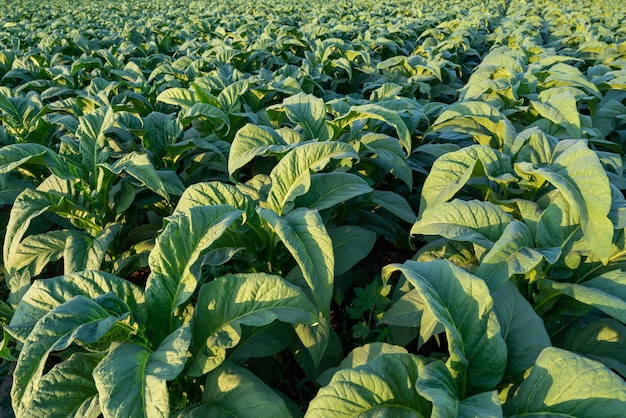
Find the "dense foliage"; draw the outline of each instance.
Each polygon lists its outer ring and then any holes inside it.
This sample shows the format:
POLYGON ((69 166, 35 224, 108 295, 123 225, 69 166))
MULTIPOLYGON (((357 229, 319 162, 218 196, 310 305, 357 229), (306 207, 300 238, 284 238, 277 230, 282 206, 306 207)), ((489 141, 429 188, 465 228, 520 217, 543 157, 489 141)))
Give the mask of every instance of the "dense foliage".
POLYGON ((626 5, 621 1, 473 0, 293 2, 288 0, 200 1, 24 1, 0 4, 0 222, 2 246, 0 297, 0 416, 35 417, 434 417, 519 417, 523 416, 622 417, 626 415, 626 208, 626 5))

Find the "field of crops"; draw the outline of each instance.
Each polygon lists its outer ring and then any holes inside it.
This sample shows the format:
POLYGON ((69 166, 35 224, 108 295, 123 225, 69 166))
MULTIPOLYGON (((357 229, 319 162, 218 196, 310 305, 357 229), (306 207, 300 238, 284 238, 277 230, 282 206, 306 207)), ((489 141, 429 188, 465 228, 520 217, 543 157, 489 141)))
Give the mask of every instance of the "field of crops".
POLYGON ((303 417, 537 417, 624 418, 626 412, 626 3, 622 0, 441 0, 353 0, 296 2, 291 0, 125 0, 115 1, 24 0, 0 3, 0 326, 0 417, 177 418, 216 417, 261 418, 303 417))

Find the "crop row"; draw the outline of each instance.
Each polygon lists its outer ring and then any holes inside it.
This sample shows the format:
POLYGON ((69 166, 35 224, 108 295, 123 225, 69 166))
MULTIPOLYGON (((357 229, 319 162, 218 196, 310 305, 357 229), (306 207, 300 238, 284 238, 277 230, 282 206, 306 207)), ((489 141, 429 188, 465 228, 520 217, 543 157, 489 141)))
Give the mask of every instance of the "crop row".
POLYGON ((0 6, 0 225, 2 238, 0 416, 36 417, 355 416, 509 417, 550 414, 584 417, 620 417, 626 409, 626 210, 624 164, 626 144, 626 12, 607 1, 553 3, 544 0, 415 2, 399 0, 385 4, 366 0, 297 4, 287 1, 83 2, 79 8, 65 0, 0 6))

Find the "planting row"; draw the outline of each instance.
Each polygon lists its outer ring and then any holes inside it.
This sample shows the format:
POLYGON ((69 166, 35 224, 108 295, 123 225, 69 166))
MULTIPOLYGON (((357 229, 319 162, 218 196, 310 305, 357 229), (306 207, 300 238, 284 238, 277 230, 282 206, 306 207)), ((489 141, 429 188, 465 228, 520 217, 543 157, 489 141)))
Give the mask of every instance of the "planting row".
POLYGON ((1 408, 5 416, 147 417, 240 416, 357 416, 508 417, 549 414, 583 417, 619 417, 626 408, 626 211, 624 163, 626 132, 626 30, 624 14, 608 2, 554 4, 542 1, 345 2, 297 7, 288 2, 123 2, 87 3, 78 8, 62 0, 44 6, 27 1, 18 9, 4 6, 0 32, 0 197, 3 242, 0 317, 4 338, 0 344, 1 408))

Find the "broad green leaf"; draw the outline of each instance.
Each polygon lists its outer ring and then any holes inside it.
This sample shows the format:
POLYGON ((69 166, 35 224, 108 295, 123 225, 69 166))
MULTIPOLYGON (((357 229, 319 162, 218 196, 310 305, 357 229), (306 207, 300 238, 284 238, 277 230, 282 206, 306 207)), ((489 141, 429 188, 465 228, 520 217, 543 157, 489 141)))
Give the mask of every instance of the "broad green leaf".
POLYGON ((197 94, 194 94, 194 92, 188 89, 175 87, 165 90, 158 95, 156 99, 157 101, 177 106, 179 106, 184 109, 188 109, 192 106, 199 101, 197 94))
POLYGON ((121 229, 121 225, 116 223, 108 226, 97 236, 93 238, 83 233, 76 231, 68 231, 67 241, 65 246, 63 255, 64 259, 64 273, 67 274, 85 270, 99 270, 105 258, 108 249, 121 229))
POLYGON ((236 347, 241 337, 241 325, 256 326, 264 326, 277 319, 283 322, 309 324, 317 321, 317 312, 302 290, 279 277, 264 273, 252 273, 248 274, 236 274, 224 276, 206 284, 201 287, 192 322, 194 362, 188 373, 195 376, 199 376, 218 366, 212 361, 211 357, 223 355, 226 349, 236 347))
POLYGON ((311 183, 311 171, 316 172, 321 170, 333 159, 353 158, 358 160, 358 156, 350 145, 339 142, 310 142, 302 145, 292 150, 280 160, 270 173, 271 187, 268 194, 266 205, 280 215, 289 212, 292 207, 295 198, 304 194, 308 191, 311 183))
POLYGON ((338 366, 327 370, 316 380, 320 385, 325 386, 329 383, 335 373, 340 370, 348 369, 352 369, 365 364, 382 354, 399 353, 408 354, 408 352, 405 348, 395 345, 379 342, 369 343, 354 349, 344 358, 338 366))
POLYGON ((179 120, 176 119, 174 114, 165 114, 158 112, 152 112, 142 119, 145 133, 142 137, 142 143, 143 147, 152 153, 157 156, 162 156, 166 155, 167 147, 173 144, 183 137, 183 127, 179 120))
MULTIPOLYGON (((81 177, 82 173, 79 162, 70 158, 66 155, 62 155, 63 149, 63 144, 57 154, 56 147, 50 148, 47 153, 43 155, 43 163, 49 171, 60 178, 71 180, 72 179, 76 179, 81 177)), ((31 162, 41 163, 39 159, 28 161, 31 162)), ((32 134, 36 136, 37 134, 35 130, 32 134)), ((20 144, 24 146, 28 144, 20 144)))
POLYGON ((608 93, 598 107, 598 109, 593 118, 593 125, 600 130, 602 134, 606 136, 616 129, 616 119, 618 119, 622 115, 626 113, 626 106, 622 104, 619 98, 613 97, 611 99, 608 93))
POLYGON ((31 405, 22 416, 30 418, 97 418, 101 413, 98 401, 98 393, 92 376, 93 370, 102 358, 102 354, 92 353, 78 353, 73 354, 66 360, 56 365, 46 374, 41 379, 38 390, 34 393, 31 405))
MULTIPOLYGON (((175 171, 168 169, 163 169, 155 171, 157 174, 161 182, 162 182, 164 191, 169 195, 173 195, 180 196, 184 192, 186 187, 181 180, 181 178, 175 171)), ((116 213, 122 213, 119 207, 116 207, 116 213)))
POLYGON ((330 227, 327 231, 332 241, 335 262, 334 267, 334 274, 338 275, 346 272, 368 255, 374 246, 376 239, 376 232, 354 225, 339 225, 341 226, 330 227))
POLYGON ((502 335, 506 342, 508 353, 507 359, 506 374, 515 377, 520 376, 533 365, 540 352, 546 347, 550 346, 551 342, 542 319, 535 312, 529 303, 520 293, 512 282, 508 281, 496 291, 492 293, 494 304, 493 308, 501 328, 502 335))
POLYGON ((611 209, 608 215, 609 218, 613 224, 615 230, 623 230, 626 226, 626 200, 623 195, 621 191, 615 185, 611 183, 612 200, 611 209))
POLYGON ((581 218, 567 201, 561 192, 552 198, 550 203, 541 214, 537 222, 536 229, 536 236, 535 241, 539 247, 558 247, 562 248, 563 252, 567 253, 575 241, 582 237, 581 218))
MULTIPOLYGON (((264 95, 268 92, 276 92, 283 93, 289 95, 297 94, 303 91, 299 81, 293 76, 288 76, 280 75, 273 78, 273 81, 264 86, 264 91, 255 90, 255 94, 264 95)), ((303 44, 297 40, 294 44, 302 46, 303 44)))
POLYGON ((554 151, 558 142, 558 139, 545 133, 536 127, 530 127, 519 133, 515 139, 511 153, 516 161, 521 161, 530 162, 534 164, 549 163, 552 161, 554 151))
POLYGON ((415 387, 415 383, 418 378, 419 369, 423 362, 420 358, 411 354, 399 353, 380 354, 365 364, 352 369, 343 369, 334 374, 329 384, 321 388, 309 405, 305 417, 377 417, 384 416, 408 418, 420 418, 430 416, 431 404, 419 394, 415 387))
POLYGON ((50 175, 37 186, 36 191, 45 192, 61 195, 70 200, 79 202, 82 204, 84 201, 79 191, 76 190, 77 182, 66 179, 63 179, 55 175, 50 175))
POLYGON ((128 138, 128 132, 135 132, 139 129, 143 128, 144 125, 141 118, 136 113, 138 109, 132 109, 130 112, 119 108, 117 106, 113 106, 114 113, 112 126, 105 133, 113 133, 119 135, 123 138, 128 138))
POLYGON ((83 70, 88 69, 90 70, 95 68, 99 68, 102 66, 102 62, 97 58, 87 57, 85 56, 73 61, 70 70, 70 74, 73 76, 77 74, 83 70))
POLYGON ((190 208, 188 213, 170 218, 169 222, 161 234, 157 237, 154 249, 150 252, 149 261, 151 272, 146 285, 146 304, 149 315, 149 326, 153 330, 155 341, 159 341, 180 325, 175 316, 177 308, 187 301, 196 289, 200 275, 199 261, 204 252, 240 217, 243 211, 234 209, 231 205, 214 205, 212 206, 201 206, 190 208))
POLYGON ((5 145, 0 148, 0 174, 5 174, 15 169, 28 162, 36 162, 40 164, 44 163, 44 157, 50 150, 42 145, 29 143, 20 143, 18 144, 13 144, 5 145))
POLYGON ((236 187, 230 184, 216 181, 212 181, 193 184, 187 188, 180 198, 174 212, 174 215, 180 214, 188 212, 191 208, 199 206, 226 205, 230 205, 237 209, 244 210, 249 218, 256 215, 256 202, 247 195, 243 193, 236 187))
MULTIPOLYGON (((484 280, 487 284, 492 292, 498 289, 515 274, 524 274, 528 273, 532 270, 544 259, 544 255, 533 248, 535 244, 530 231, 524 223, 517 221, 513 221, 507 225, 500 238, 496 241, 491 249, 482 258, 478 269, 475 274, 484 280)), ((551 259, 553 264, 561 253, 557 251, 556 256, 551 259)))
POLYGON ((16 271, 27 267, 31 276, 36 276, 42 272, 46 265, 52 261, 57 261, 63 254, 64 249, 66 245, 66 240, 68 236, 68 230, 61 230, 57 231, 51 231, 44 233, 27 236, 19 245, 18 249, 12 260, 13 267, 16 271))
POLYGON ((621 418, 626 407, 626 384, 622 379, 600 363, 558 348, 548 347, 543 350, 531 370, 515 393, 503 406, 504 415, 511 418, 516 417, 540 416, 551 417, 564 416, 580 418, 621 418))
POLYGON ((544 103, 537 101, 531 101, 531 106, 542 116, 557 125, 563 127, 572 138, 579 138, 581 135, 581 126, 580 115, 577 107, 576 98, 570 93, 562 93, 551 97, 544 103))
POLYGON ((282 104, 285 110, 285 113, 291 122, 298 124, 303 129, 306 139, 313 139, 322 141, 326 141, 330 139, 332 133, 326 125, 326 114, 324 100, 309 94, 300 93, 284 99, 282 104))
POLYGON ((315 303, 318 309, 327 319, 331 301, 334 276, 334 263, 333 244, 317 211, 299 208, 284 217, 280 217, 271 211, 260 208, 258 213, 269 224, 296 261, 309 288, 306 292, 315 303))
MULTIPOLYGON (((110 201, 109 207, 114 208, 116 215, 124 214, 127 210, 131 208, 137 196, 138 189, 129 178, 124 178, 119 181, 120 182, 111 189, 111 194, 108 200, 110 201)), ((102 176, 106 178, 110 176, 102 176)))
POLYGON ((402 148, 397 139, 385 135, 375 134, 367 134, 362 137, 360 142, 368 152, 372 154, 371 161, 382 168, 386 172, 390 173, 402 181, 411 189, 413 188, 413 177, 411 169, 408 164, 402 148))
POLYGON ((310 185, 308 191, 295 199, 295 206, 318 210, 319 211, 333 207, 350 199, 374 191, 364 179, 352 173, 334 172, 329 173, 319 173, 310 175, 310 185))
POLYGON ((417 219, 413 210, 406 200, 398 194, 390 191, 378 190, 374 190, 372 194, 366 197, 368 200, 387 210, 407 223, 414 223, 417 219))
POLYGON ((20 243, 30 224, 33 219, 45 212, 50 208, 60 203, 62 196, 56 196, 34 190, 28 189, 21 193, 14 203, 12 210, 12 215, 9 219, 4 239, 3 257, 5 272, 5 276, 10 276, 15 269, 13 260, 17 257, 16 262, 20 265, 21 258, 18 254, 20 243))
POLYGON ((404 121, 397 111, 386 108, 378 104, 366 104, 351 107, 348 113, 334 120, 332 124, 337 126, 341 129, 350 124, 358 120, 369 119, 373 119, 382 121, 395 128, 400 143, 405 150, 407 156, 409 156, 413 150, 411 134, 404 121))
POLYGON ((433 131, 442 132, 455 132, 467 135, 471 135, 475 141, 482 145, 489 146, 507 151, 514 140, 517 133, 513 125, 500 111, 486 103, 475 101, 464 101, 455 103, 449 107, 436 119, 431 128, 433 131))
MULTIPOLYGON (((339 335, 333 330, 329 324, 325 324, 322 332, 317 332, 316 334, 310 333, 312 335, 311 340, 323 341, 327 340, 328 344, 318 364, 314 364, 311 354, 313 350, 307 349, 306 338, 303 338, 303 333, 299 333, 297 338, 293 339, 288 347, 289 350, 302 370, 308 377, 312 381, 318 377, 323 371, 337 364, 342 360, 344 353, 341 341, 339 335)), ((295 417, 302 417, 302 413, 295 413, 293 407, 295 405, 287 403, 295 417)), ((308 331, 316 329, 313 327, 309 327, 308 331)), ((300 326, 295 326, 296 333, 300 326)))
POLYGON ((284 126, 276 130, 276 131, 287 144, 289 144, 289 150, 303 143, 312 142, 318 142, 316 141, 305 141, 300 132, 288 126, 284 126))
POLYGON ((79 126, 76 132, 79 142, 79 149, 82 161, 82 166, 90 175, 92 187, 95 185, 95 179, 97 175, 97 165, 107 161, 110 153, 105 131, 113 125, 114 121, 114 113, 112 109, 105 106, 98 109, 79 118, 79 126))
POLYGON ((182 371, 185 366, 187 359, 187 354, 192 338, 190 325, 187 324, 177 329, 165 338, 154 352, 149 357, 148 361, 145 366, 146 373, 161 379, 169 381, 174 380, 182 371))
POLYGON ((167 159, 172 161, 172 163, 179 163, 185 160, 185 157, 190 154, 197 154, 202 155, 206 158, 211 157, 219 167, 222 172, 225 166, 226 158, 224 150, 219 146, 225 144, 217 141, 219 141, 215 135, 210 135, 207 137, 185 139, 167 147, 167 159))
POLYGON ((585 304, 592 306, 621 321, 626 323, 626 273, 621 270, 614 270, 593 278, 580 284, 561 282, 557 282, 545 279, 541 281, 541 285, 558 292, 569 296, 585 304))
POLYGON ((123 172, 129 175, 149 189, 168 200, 169 200, 169 195, 161 178, 146 154, 141 154, 134 152, 130 152, 112 164, 106 163, 99 163, 98 166, 109 171, 114 174, 119 175, 123 172))
POLYGON ((176 330, 164 340, 158 348, 153 352, 147 348, 130 342, 122 342, 113 344, 106 356, 98 365, 93 372, 94 381, 98 390, 101 409, 105 418, 110 418, 122 416, 152 418, 169 417, 169 396, 165 380, 173 380, 182 370, 187 359, 187 350, 191 337, 189 326, 185 326, 176 330))
POLYGON ((249 180, 244 183, 237 183, 235 186, 243 193, 251 197, 255 202, 255 211, 260 202, 266 198, 268 190, 271 185, 270 179, 268 175, 263 174, 259 173, 261 174, 257 174, 249 180))
MULTIPOLYGON (((331 327, 329 314, 325 316, 318 308, 318 320, 311 325, 305 324, 294 324, 293 327, 298 338, 291 341, 289 349, 302 369, 311 379, 315 379, 321 372, 341 361, 344 355, 338 335, 331 327)), ((295 266, 285 277, 286 280, 303 290, 310 300, 314 299, 312 294, 299 266, 295 266)))
POLYGON ((585 77, 578 68, 568 64, 560 62, 552 66, 548 71, 549 76, 545 78, 544 83, 542 87, 546 88, 550 88, 554 86, 570 86, 577 87, 589 94, 600 98, 601 94, 596 85, 585 77))
POLYGON ((408 235, 403 225, 396 219, 381 211, 377 210, 378 208, 369 201, 364 196, 356 199, 354 203, 357 207, 350 214, 350 218, 354 219, 354 223, 367 228, 375 232, 389 242, 401 242, 407 239, 408 235), (371 209, 374 205, 374 210, 371 209))
POLYGON ((49 312, 78 295, 91 299, 110 293, 115 294, 136 313, 141 317, 144 316, 144 298, 142 289, 129 281, 105 272, 93 271, 84 271, 44 280, 36 280, 23 297, 16 310, 7 329, 15 339, 24 342, 37 322, 49 312))
MULTIPOLYGON (((537 224, 542 212, 542 210, 537 202, 521 198, 508 199, 508 204, 515 208, 515 212, 518 214, 518 219, 525 223, 536 241, 537 228, 537 224)), ((549 246, 543 246, 536 243, 538 248, 545 248, 543 247, 552 248, 549 246)))
POLYGON ((201 120, 205 119, 212 122, 216 127, 216 129, 221 129, 226 128, 226 133, 230 132, 230 120, 227 114, 220 108, 208 103, 195 103, 188 109, 180 113, 180 119, 184 126, 197 119, 201 120))
POLYGON ((550 165, 537 166, 527 163, 518 163, 517 165, 523 172, 544 178, 560 191, 572 210, 576 212, 580 218, 582 229, 586 240, 599 259, 606 264, 609 256, 613 234, 613 225, 608 217, 611 206, 611 191, 606 173, 600 162, 596 153, 588 148, 582 140, 570 144, 550 165))
POLYGON ((502 67, 518 73, 523 73, 526 68, 525 62, 527 58, 522 51, 515 49, 511 49, 504 46, 500 46, 495 48, 494 48, 485 56, 481 62, 480 67, 486 67, 491 66, 502 67))
POLYGON ((454 264, 463 268, 469 271, 474 271, 478 268, 479 264, 477 257, 475 244, 467 241, 454 241, 443 238, 439 238, 423 246, 412 259, 416 261, 429 261, 445 259, 449 260, 454 264))
POLYGON ((19 249, 20 244, 33 219, 46 212, 56 213, 67 218, 83 224, 94 232, 100 232, 100 228, 92 222, 92 215, 82 208, 69 201, 64 195, 58 193, 44 192, 32 189, 28 189, 19 195, 13 206, 5 234, 3 253, 5 276, 8 281, 11 294, 8 299, 9 303, 16 305, 28 288, 19 281, 13 282, 11 276, 16 273, 13 263, 19 249))
POLYGON ((119 320, 123 320, 128 314, 115 315, 109 310, 104 308, 94 301, 84 296, 77 296, 53 309, 42 317, 35 325, 25 341, 19 356, 13 376, 13 386, 11 392, 13 407, 18 416, 31 407, 34 393, 38 390, 46 361, 52 351, 64 350, 77 340, 85 344, 94 343, 104 336, 119 320))
POLYGON ((211 91, 215 89, 222 89, 227 88, 223 79, 218 81, 214 79, 198 77, 197 79, 190 83, 190 87, 193 88, 193 92, 197 98, 196 102, 197 101, 210 104, 216 107, 221 107, 222 103, 213 95, 211 91), (219 83, 219 87, 215 82, 219 83))
POLYGON ((451 240, 469 242, 474 243, 486 248, 492 248, 494 244, 503 234, 513 218, 496 204, 476 200, 466 201, 456 199, 450 202, 442 202, 424 212, 421 217, 411 228, 410 234, 438 235, 451 240))
POLYGON ((296 355, 296 360, 300 363, 302 368, 309 374, 315 377, 316 373, 315 368, 319 367, 323 360, 330 343, 331 333, 329 314, 325 314, 322 312, 318 312, 317 321, 312 324, 294 324, 294 329, 304 350, 298 355, 296 355))
POLYGON ((447 337, 449 356, 446 365, 457 382, 462 382, 469 392, 474 393, 492 389, 501 379, 505 369, 507 357, 506 344, 500 332, 500 327, 492 310, 493 302, 485 282, 445 260, 423 262, 407 261, 403 264, 391 264, 383 268, 383 276, 389 278, 393 272, 400 271, 406 278, 422 295, 424 303, 443 326, 447 337))
POLYGON ((234 138, 230 149, 228 161, 228 173, 232 177, 237 170, 243 167, 256 157, 282 153, 288 151, 291 147, 272 127, 251 124, 247 124, 238 130, 234 138))
POLYGON ((249 80, 239 80, 227 86, 219 92, 217 99, 221 106, 220 107, 228 114, 232 114, 240 111, 241 105, 241 97, 245 94, 249 87, 249 80))
POLYGON ((226 362, 207 375, 202 401, 200 405, 190 407, 178 412, 173 415, 174 418, 197 418, 201 417, 238 418, 291 418, 291 414, 282 398, 254 374, 244 368, 236 366, 230 362, 226 362))
POLYGON ((31 97, 6 97, 10 94, 3 93, 5 94, 0 94, 0 109, 2 112, 0 115, 5 123, 12 127, 19 128, 26 128, 30 119, 35 115, 40 107, 31 97))
POLYGON ((18 195, 25 190, 34 187, 33 183, 11 174, 0 174, 0 205, 12 205, 15 201, 18 195))
POLYGON ((423 185, 420 208, 420 215, 427 209, 439 203, 449 201, 465 186, 472 177, 481 177, 485 176, 488 180, 503 184, 507 184, 516 180, 509 156, 489 147, 480 145, 475 145, 444 154, 435 161, 423 185))
POLYGON ((242 326, 242 334, 241 339, 238 345, 228 352, 228 356, 229 360, 235 363, 240 364, 251 358, 273 356, 285 348, 292 340, 294 336, 293 328, 290 324, 278 321, 275 321, 265 326, 255 327, 242 326))
POLYGON ((405 327, 414 327, 416 328, 421 326, 422 315, 425 308, 423 300, 419 293, 416 289, 412 289, 405 294, 386 310, 383 316, 380 320, 380 323, 389 325, 405 327))
POLYGON ((445 330, 432 312, 428 305, 424 304, 423 299, 417 289, 411 289, 396 301, 385 313, 379 321, 379 324, 387 324, 392 326, 404 328, 409 330, 408 339, 407 343, 418 337, 417 342, 418 349, 424 345, 429 339, 435 335, 445 332, 445 330))
POLYGON ((416 384, 417 391, 432 403, 433 407, 431 418, 464 417, 476 417, 495 418, 502 417, 502 411, 496 391, 486 392, 464 399, 456 382, 445 365, 442 361, 434 361, 419 368, 419 375, 416 384))
POLYGON ((464 399, 459 406, 457 418, 470 418, 481 417, 498 418, 502 417, 502 408, 498 393, 496 390, 489 392, 484 392, 464 399))
MULTIPOLYGON (((392 99, 397 97, 402 91, 402 86, 395 83, 385 83, 376 89, 371 96, 371 100, 374 101, 374 95, 378 99, 383 99, 387 98, 392 99)), ((391 64, 397 57, 383 61, 391 64)), ((400 59, 403 63, 407 61, 403 56, 400 59)), ((384 68, 380 65, 383 63, 379 63, 376 68, 384 68)))
POLYGON ((554 345, 561 348, 584 355, 584 356, 601 362, 610 368, 615 370, 624 376, 626 369, 626 327, 620 322, 612 318, 603 318, 590 314, 569 326, 565 333, 557 337, 553 338, 554 345))
POLYGON ((225 418, 231 418, 233 414, 230 414, 219 407, 214 405, 208 404, 200 404, 193 406, 180 410, 174 411, 171 416, 173 418, 202 418, 206 417, 225 418))
POLYGON ((0 305, 0 309, 2 309, 2 317, 0 317, 0 324, 3 328, 2 333, 2 340, 0 340, 0 359, 13 362, 18 360, 11 352, 12 350, 8 347, 11 340, 10 335, 4 327, 8 324, 10 317, 6 317, 11 314, 13 314, 9 306, 5 304, 0 305))

